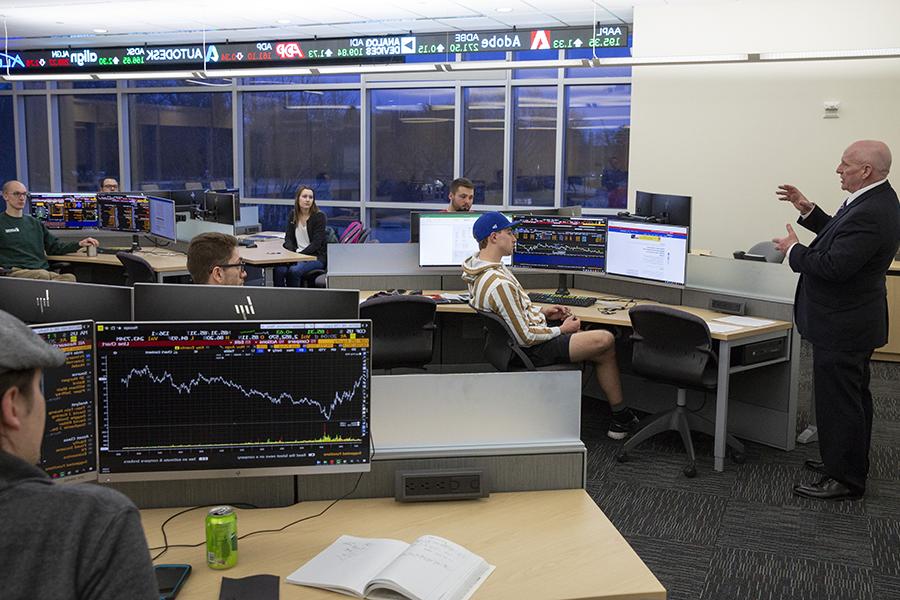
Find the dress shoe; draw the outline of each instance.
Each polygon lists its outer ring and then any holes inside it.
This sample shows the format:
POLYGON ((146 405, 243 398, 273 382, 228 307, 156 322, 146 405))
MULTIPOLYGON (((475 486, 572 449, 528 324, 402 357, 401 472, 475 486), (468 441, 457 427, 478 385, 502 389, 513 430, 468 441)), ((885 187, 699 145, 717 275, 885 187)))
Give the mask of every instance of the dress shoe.
POLYGON ((804 467, 808 470, 819 473, 823 475, 828 475, 827 470, 826 472, 824 462, 810 459, 804 462, 804 467))
POLYGON ((862 497, 863 494, 850 488, 846 485, 830 477, 824 476, 819 482, 812 484, 799 484, 794 486, 793 490, 794 494, 800 496, 812 499, 827 500, 856 500, 862 497))

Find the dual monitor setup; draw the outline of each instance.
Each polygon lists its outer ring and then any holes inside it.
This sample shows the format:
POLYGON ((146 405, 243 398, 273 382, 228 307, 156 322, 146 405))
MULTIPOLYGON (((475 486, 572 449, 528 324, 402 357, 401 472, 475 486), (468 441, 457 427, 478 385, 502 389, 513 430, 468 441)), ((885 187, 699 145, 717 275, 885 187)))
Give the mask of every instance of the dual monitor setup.
POLYGON ((176 241, 176 229, 175 202, 170 199, 131 193, 102 192, 93 194, 77 193, 29 193, 29 213, 42 222, 50 229, 72 229, 95 228, 103 230, 131 233, 135 235, 147 234, 170 241, 176 241))
MULTIPOLYGON (((518 222, 516 247, 511 259, 505 262, 514 268, 537 269, 555 272, 577 272, 612 275, 684 286, 689 248, 690 197, 639 193, 638 215, 575 217, 556 214, 526 214, 514 213, 507 216, 518 222)), ((472 226, 480 215, 476 213, 421 213, 418 218, 419 265, 423 267, 457 267, 479 248, 472 235, 472 226)))
POLYGON ((40 466, 54 479, 62 481, 98 480, 104 482, 354 472, 370 470, 370 399, 371 321, 352 319, 335 320, 293 321, 94 322, 80 321, 32 325, 36 333, 65 354, 63 366, 42 371, 47 411, 40 466))
POLYGON ((95 228, 102 230, 151 235, 171 242, 177 239, 176 212, 186 212, 190 218, 233 226, 239 216, 240 194, 235 190, 216 191, 186 190, 167 191, 159 190, 150 195, 139 193, 102 192, 98 193, 29 193, 29 214, 45 223, 49 229, 72 229, 95 228))
POLYGON ((358 319, 359 296, 357 290, 137 284, 134 288, 0 277, 0 308, 27 322, 45 340, 65 353, 64 366, 43 370, 43 389, 48 404, 41 465, 53 478, 66 481, 99 480, 103 482, 364 471, 370 468, 370 430, 371 321, 358 319))

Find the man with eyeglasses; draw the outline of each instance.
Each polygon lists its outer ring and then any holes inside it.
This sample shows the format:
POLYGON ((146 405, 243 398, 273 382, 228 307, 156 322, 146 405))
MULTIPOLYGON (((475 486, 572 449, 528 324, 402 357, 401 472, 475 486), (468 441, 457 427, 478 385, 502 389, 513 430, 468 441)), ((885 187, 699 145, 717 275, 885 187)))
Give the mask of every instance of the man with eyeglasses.
POLYGON ((240 257, 238 246, 238 241, 234 236, 216 232, 207 232, 195 236, 190 242, 187 254, 187 267, 195 284, 230 285, 242 286, 246 277, 244 265, 240 257))
POLYGON ((119 191, 119 184, 115 177, 106 176, 108 177, 103 177, 100 181, 99 191, 101 192, 114 193, 119 191))
POLYGON ((65 242, 58 239, 37 219, 24 213, 27 196, 27 188, 17 180, 6 181, 2 188, 2 194, 6 203, 6 210, 0 216, 0 266, 10 270, 7 276, 35 279, 75 281, 75 276, 71 274, 61 274, 49 271, 48 254, 60 255, 76 251, 80 247, 99 246, 99 241, 89 236, 77 242, 65 242))

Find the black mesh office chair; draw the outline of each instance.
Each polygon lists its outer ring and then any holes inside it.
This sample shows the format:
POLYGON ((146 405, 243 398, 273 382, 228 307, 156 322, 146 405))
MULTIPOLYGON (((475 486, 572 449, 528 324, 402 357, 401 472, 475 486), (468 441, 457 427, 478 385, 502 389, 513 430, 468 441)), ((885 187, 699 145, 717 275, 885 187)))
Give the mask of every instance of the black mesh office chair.
POLYGON ((127 285, 132 286, 136 283, 152 283, 157 281, 156 274, 148 262, 141 257, 132 253, 124 252, 117 252, 116 256, 126 269, 126 281, 127 285))
POLYGON ((360 304, 359 310, 360 318, 372 320, 372 368, 389 370, 400 367, 415 368, 421 369, 432 360, 434 339, 436 304, 434 300, 425 296, 398 295, 371 298, 360 304))
POLYGON ((484 335, 483 353, 488 362, 498 370, 504 372, 525 370, 529 371, 544 370, 576 370, 581 368, 581 364, 571 363, 565 363, 536 367, 530 358, 518 343, 509 327, 503 318, 495 313, 474 309, 482 320, 484 335))
MULTIPOLYGON (((670 410, 647 417, 640 423, 638 428, 625 443, 616 457, 621 461, 627 460, 627 452, 656 434, 666 431, 679 431, 690 460, 683 473, 690 478, 696 475, 694 450, 690 431, 695 430, 714 436, 714 424, 686 407, 686 389, 695 389, 711 393, 717 386, 717 357, 714 351, 709 326, 699 317, 671 307, 654 305, 638 305, 629 310, 633 333, 632 368, 636 373, 654 381, 678 386, 676 406, 670 410)), ((734 462, 743 462, 744 447, 735 437, 727 435, 727 444, 731 449, 734 462)))

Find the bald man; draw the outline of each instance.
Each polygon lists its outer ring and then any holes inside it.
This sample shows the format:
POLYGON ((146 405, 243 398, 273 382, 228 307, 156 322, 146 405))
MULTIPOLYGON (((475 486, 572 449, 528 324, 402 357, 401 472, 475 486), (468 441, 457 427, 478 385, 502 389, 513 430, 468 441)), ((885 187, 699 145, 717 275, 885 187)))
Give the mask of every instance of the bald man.
POLYGON ((900 238, 900 207, 897 196, 887 179, 891 164, 891 152, 884 142, 866 140, 853 143, 844 151, 837 169, 842 189, 851 194, 832 217, 811 202, 795 187, 787 184, 780 186, 776 193, 781 200, 789 202, 801 213, 798 223, 817 234, 808 247, 800 243, 791 225, 786 225, 788 236, 773 239, 779 250, 786 253, 791 269, 800 274, 794 305, 795 319, 800 334, 812 344, 815 403, 821 461, 807 460, 805 467, 822 475, 818 483, 794 485, 794 493, 804 497, 826 500, 858 499, 864 494, 869 465, 868 457, 873 415, 869 363, 872 352, 887 342, 888 330, 886 288, 886 273, 897 251, 900 238))

